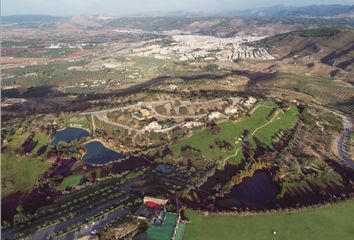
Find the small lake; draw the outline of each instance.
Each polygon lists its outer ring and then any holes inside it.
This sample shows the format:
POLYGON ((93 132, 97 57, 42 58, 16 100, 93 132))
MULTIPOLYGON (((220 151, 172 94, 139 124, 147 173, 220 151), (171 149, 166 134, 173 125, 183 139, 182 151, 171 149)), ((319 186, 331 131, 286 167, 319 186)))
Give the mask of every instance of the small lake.
POLYGON ((105 164, 124 158, 124 155, 105 147, 101 142, 97 141, 93 141, 84 145, 86 152, 84 156, 82 158, 83 162, 87 163, 88 164, 105 164))
POLYGON ((156 166, 155 169, 156 171, 160 173, 167 174, 172 173, 170 172, 174 171, 174 167, 170 165, 164 164, 160 164, 156 166))
POLYGON ((232 188, 231 193, 225 196, 225 198, 218 201, 217 205, 218 205, 222 208, 231 208, 234 206, 241 206, 250 208, 261 209, 267 208, 270 204, 276 202, 276 197, 280 190, 280 188, 265 171, 256 171, 252 177, 247 177, 243 179, 242 183, 232 188))
POLYGON ((89 132, 84 129, 80 128, 78 128, 68 127, 63 130, 55 132, 53 136, 54 138, 54 140, 52 142, 53 145, 56 145, 61 141, 68 143, 69 143, 76 139, 77 140, 81 139, 81 138, 89 136, 89 132))

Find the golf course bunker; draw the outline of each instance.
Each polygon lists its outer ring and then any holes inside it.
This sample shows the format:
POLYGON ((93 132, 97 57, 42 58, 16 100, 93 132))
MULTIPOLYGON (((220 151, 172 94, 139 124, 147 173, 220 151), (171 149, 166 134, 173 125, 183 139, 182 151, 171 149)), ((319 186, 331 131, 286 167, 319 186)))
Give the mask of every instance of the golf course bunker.
POLYGON ((226 196, 225 197, 224 201, 219 202, 220 205, 226 202, 230 204, 233 202, 239 204, 243 207, 245 207, 259 210, 267 208, 271 204, 276 201, 276 197, 280 190, 280 188, 265 171, 256 171, 252 177, 247 177, 243 179, 242 183, 232 188, 231 193, 226 196))
POLYGON ((110 149, 105 147, 101 142, 97 141, 91 141, 93 142, 86 143, 84 146, 86 152, 82 158, 82 161, 87 164, 98 165, 102 165, 116 161, 124 158, 124 155, 120 153, 114 151, 110 149))
POLYGON ((61 141, 65 142, 66 143, 70 143, 74 140, 76 139, 77 140, 81 139, 81 138, 89 136, 89 132, 84 129, 80 128, 75 128, 69 127, 62 130, 55 132, 53 136, 54 138, 54 139, 51 143, 51 144, 56 145, 61 141))

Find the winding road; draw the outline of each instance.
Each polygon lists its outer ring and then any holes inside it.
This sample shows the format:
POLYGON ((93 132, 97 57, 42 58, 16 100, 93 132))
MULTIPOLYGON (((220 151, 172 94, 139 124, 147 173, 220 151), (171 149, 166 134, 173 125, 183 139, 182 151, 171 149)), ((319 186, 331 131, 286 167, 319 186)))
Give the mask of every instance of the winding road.
MULTIPOLYGON (((111 121, 105 117, 100 114, 105 114, 111 112, 120 111, 130 109, 137 107, 144 107, 149 109, 153 113, 152 116, 157 117, 163 119, 174 119, 179 120, 194 119, 198 119, 203 118, 207 116, 207 114, 192 115, 163 115, 157 112, 154 107, 168 103, 173 102, 168 100, 159 100, 161 101, 145 102, 140 102, 135 104, 119 107, 104 110, 85 112, 79 114, 84 115, 90 115, 94 123, 94 117, 103 122, 110 125, 124 129, 131 132, 135 132, 139 134, 146 132, 144 129, 139 129, 131 127, 127 125, 111 121)), ((219 98, 210 100, 194 102, 184 103, 184 105, 206 104, 214 102, 221 101, 222 99, 219 98)), ((157 130, 153 131, 159 133, 164 133, 170 131, 183 125, 185 123, 180 123, 171 127, 157 130)), ((229 99, 234 99, 233 97, 229 99)), ((95 127, 93 123, 94 129, 95 127)))
POLYGON ((350 137, 352 130, 352 126, 353 128, 352 122, 347 118, 343 118, 344 124, 344 130, 337 143, 337 152, 342 161, 346 163, 345 164, 353 169, 354 169, 354 162, 351 158, 347 152, 345 148, 347 141, 350 141, 350 137))
POLYGON ((354 169, 354 161, 347 152, 345 147, 349 139, 352 132, 353 127, 352 120, 348 117, 341 113, 325 107, 316 105, 311 105, 311 106, 330 112, 335 115, 341 118, 342 120, 344 129, 337 142, 334 143, 335 145, 336 154, 345 165, 353 169, 354 169))

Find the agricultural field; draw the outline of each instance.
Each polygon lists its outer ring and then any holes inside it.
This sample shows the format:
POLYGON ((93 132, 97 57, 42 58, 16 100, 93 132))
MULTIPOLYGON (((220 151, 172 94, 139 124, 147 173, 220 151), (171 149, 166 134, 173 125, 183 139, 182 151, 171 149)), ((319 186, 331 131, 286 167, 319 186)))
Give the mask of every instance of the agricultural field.
POLYGON ((310 77, 293 73, 279 73, 275 78, 269 81, 261 82, 262 86, 266 87, 283 88, 307 94, 311 96, 316 100, 322 104, 335 108, 349 114, 353 114, 353 104, 350 104, 354 95, 354 88, 348 83, 341 81, 336 81, 332 79, 320 78, 314 77, 310 77))
POLYGON ((186 210, 186 217, 189 219, 184 236, 185 240, 193 239, 194 240, 235 239, 254 240, 282 239, 297 240, 303 239, 320 240, 330 240, 334 239, 351 240, 353 235, 352 214, 354 210, 354 200, 344 202, 330 206, 326 206, 316 209, 308 209, 293 213, 285 212, 281 212, 265 214, 261 214, 250 216, 205 216, 201 213, 190 210, 186 210))

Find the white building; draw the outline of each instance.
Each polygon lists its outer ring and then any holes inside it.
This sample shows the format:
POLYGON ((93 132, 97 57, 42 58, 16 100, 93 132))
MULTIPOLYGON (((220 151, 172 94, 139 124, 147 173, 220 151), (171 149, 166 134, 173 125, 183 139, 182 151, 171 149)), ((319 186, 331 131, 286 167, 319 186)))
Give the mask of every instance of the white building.
POLYGON ((150 123, 143 129, 146 131, 150 131, 161 130, 162 128, 162 126, 156 121, 154 121, 150 123))
POLYGON ((225 113, 229 115, 232 115, 237 113, 238 111, 239 110, 235 107, 228 107, 225 109, 225 113))
POLYGON ((208 114, 208 118, 209 120, 213 120, 217 119, 226 118, 226 116, 219 112, 210 112, 212 113, 208 114))
POLYGON ((202 122, 198 122, 192 121, 190 122, 186 122, 183 126, 190 129, 191 128, 195 127, 199 127, 203 125, 203 124, 202 122))
POLYGON ((257 102, 257 99, 253 97, 247 97, 249 98, 245 101, 245 105, 250 106, 251 106, 257 102))

